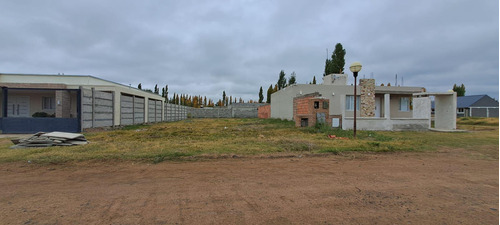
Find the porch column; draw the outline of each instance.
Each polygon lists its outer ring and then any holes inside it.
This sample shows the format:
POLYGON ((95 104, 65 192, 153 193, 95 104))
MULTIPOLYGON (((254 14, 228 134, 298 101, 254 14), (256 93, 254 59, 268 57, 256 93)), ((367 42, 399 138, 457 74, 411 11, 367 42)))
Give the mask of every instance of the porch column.
POLYGON ((113 121, 113 126, 115 126, 120 125, 121 117, 121 92, 115 90, 114 92, 113 90, 113 114, 114 112, 113 121))
POLYGON ((384 118, 389 119, 391 118, 390 111, 390 94, 384 94, 384 118))
POLYGON ((70 100, 71 98, 69 92, 65 90, 57 90, 55 94, 56 104, 56 113, 55 117, 58 118, 70 118, 71 107, 70 100))
POLYGON ((150 122, 149 119, 149 99, 148 97, 144 97, 144 123, 146 123, 150 122))
POLYGON ((3 99, 2 102, 2 117, 7 117, 8 113, 7 111, 8 109, 8 89, 7 87, 3 87, 2 90, 3 99))

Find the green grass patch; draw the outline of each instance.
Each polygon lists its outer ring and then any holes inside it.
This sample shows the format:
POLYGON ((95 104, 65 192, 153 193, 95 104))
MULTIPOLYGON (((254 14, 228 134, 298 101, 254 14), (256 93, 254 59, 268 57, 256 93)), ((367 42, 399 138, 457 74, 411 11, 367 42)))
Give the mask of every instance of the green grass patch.
MULTIPOLYGON (((460 125, 474 127, 475 131, 464 133, 405 132, 369 131, 358 131, 356 140, 352 138, 352 131, 320 126, 309 128, 296 127, 293 121, 274 119, 191 119, 183 121, 153 124, 149 125, 128 126, 116 130, 84 133, 91 144, 82 146, 16 149, 10 149, 11 143, 9 139, 0 139, 0 162, 31 161, 37 163, 55 163, 71 161, 100 160, 124 160, 143 161, 157 163, 168 160, 183 160, 198 156, 240 155, 245 156, 281 153, 299 154, 306 153, 310 154, 323 153, 339 154, 346 151, 379 152, 410 151, 430 151, 444 147, 455 148, 460 148, 472 151, 482 151, 486 145, 488 149, 498 149, 498 126, 484 125, 460 125), (330 139, 328 135, 349 138, 347 139, 330 139)), ((490 156, 498 159, 498 152, 490 156)))

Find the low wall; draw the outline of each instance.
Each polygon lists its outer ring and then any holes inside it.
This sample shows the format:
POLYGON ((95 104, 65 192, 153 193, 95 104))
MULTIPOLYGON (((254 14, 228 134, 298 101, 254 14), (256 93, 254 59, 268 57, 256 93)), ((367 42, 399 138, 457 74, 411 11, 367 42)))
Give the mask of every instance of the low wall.
MULTIPOLYGON (((374 130, 397 131, 426 131, 430 128, 429 125, 429 119, 415 119, 411 118, 401 119, 372 118, 366 118, 360 117, 362 118, 357 118, 357 130, 374 130)), ((353 130, 353 124, 354 120, 351 116, 346 118, 343 118, 342 127, 343 130, 353 130)))
POLYGON ((232 116, 232 110, 229 108, 193 108, 189 107, 188 109, 188 113, 191 118, 231 118, 232 116))

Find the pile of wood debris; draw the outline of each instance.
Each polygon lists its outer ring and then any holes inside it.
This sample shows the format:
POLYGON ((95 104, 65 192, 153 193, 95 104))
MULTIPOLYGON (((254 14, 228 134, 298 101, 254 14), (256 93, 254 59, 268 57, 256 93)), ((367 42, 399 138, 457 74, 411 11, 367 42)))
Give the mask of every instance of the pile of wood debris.
POLYGON ((39 132, 28 138, 16 139, 11 140, 15 145, 9 148, 18 148, 39 147, 63 146, 84 145, 89 143, 82 134, 77 133, 55 132, 46 133, 44 132, 39 132))

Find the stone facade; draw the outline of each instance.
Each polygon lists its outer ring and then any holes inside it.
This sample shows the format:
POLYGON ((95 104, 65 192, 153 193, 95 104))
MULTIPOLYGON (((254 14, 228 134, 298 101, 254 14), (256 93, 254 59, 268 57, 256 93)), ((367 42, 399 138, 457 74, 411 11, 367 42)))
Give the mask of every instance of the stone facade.
POLYGON ((329 113, 329 100, 325 98, 322 98, 320 94, 316 92, 316 93, 309 94, 293 98, 293 116, 296 126, 299 127, 315 126, 317 122, 321 122, 327 124, 331 127, 331 121, 329 113))
POLYGON ((361 99, 360 106, 360 117, 374 117, 375 115, 375 80, 373 79, 360 79, 360 101, 361 99))

